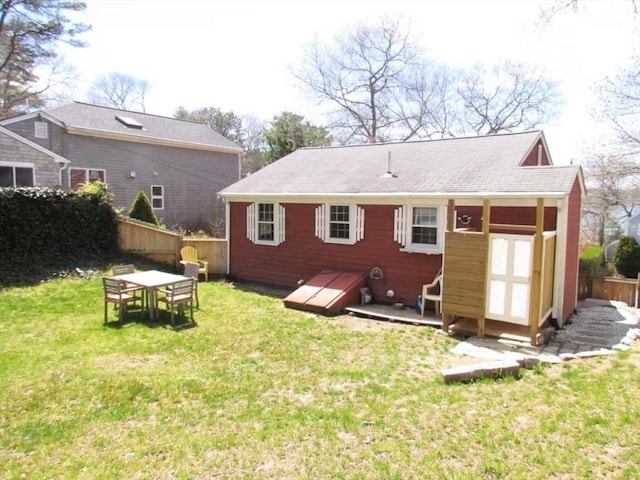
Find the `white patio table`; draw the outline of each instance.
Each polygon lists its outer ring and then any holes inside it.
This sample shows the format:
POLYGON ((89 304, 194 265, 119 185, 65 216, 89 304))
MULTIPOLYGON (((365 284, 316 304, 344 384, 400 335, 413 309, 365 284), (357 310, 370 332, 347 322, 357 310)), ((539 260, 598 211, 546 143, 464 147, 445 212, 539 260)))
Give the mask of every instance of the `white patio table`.
POLYGON ((184 280, 190 280, 191 277, 154 270, 148 271, 144 271, 126 274, 117 275, 113 277, 145 288, 147 296, 147 301, 150 319, 158 319, 157 288, 169 286, 184 280))

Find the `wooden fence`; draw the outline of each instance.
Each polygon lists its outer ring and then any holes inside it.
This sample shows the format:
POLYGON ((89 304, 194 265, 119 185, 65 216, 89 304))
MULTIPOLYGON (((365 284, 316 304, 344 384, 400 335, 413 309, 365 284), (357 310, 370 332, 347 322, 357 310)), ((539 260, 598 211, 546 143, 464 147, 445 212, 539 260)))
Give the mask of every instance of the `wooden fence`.
POLYGON ((640 275, 638 279, 606 277, 600 278, 593 278, 589 273, 579 273, 578 293, 579 299, 592 298, 610 300, 623 302, 630 306, 634 307, 638 307, 638 296, 640 285, 640 275))
POLYGON ((210 274, 227 274, 226 247, 227 241, 223 239, 197 238, 184 238, 179 234, 125 219, 119 221, 120 246, 122 250, 142 255, 153 260, 169 264, 178 269, 180 260, 180 250, 183 246, 190 245, 198 249, 199 257, 209 262, 208 267, 210 274))

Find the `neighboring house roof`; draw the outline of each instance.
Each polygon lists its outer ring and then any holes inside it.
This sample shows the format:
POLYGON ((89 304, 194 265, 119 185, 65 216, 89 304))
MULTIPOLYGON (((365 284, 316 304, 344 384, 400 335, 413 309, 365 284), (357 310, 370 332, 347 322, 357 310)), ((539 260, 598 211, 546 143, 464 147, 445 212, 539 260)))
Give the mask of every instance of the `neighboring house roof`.
POLYGON ((209 149, 238 153, 243 150, 240 146, 203 124, 139 112, 129 111, 77 102, 73 102, 68 104, 34 113, 4 120, 0 123, 7 124, 23 120, 28 117, 40 115, 64 127, 68 133, 82 135, 112 138, 129 141, 137 141, 145 143, 159 143, 190 148, 209 149))
POLYGON ((541 131, 523 133, 382 144, 300 149, 223 190, 220 196, 227 197, 261 194, 274 195, 339 195, 343 194, 384 195, 421 194, 425 195, 496 196, 522 195, 541 196, 564 196, 571 190, 580 171, 579 166, 520 166, 540 139, 546 145, 541 131))
POLYGON ((66 164, 70 163, 68 159, 49 150, 19 135, 1 126, 0 127, 0 134, 2 134, 10 137, 17 141, 18 141, 33 149, 38 151, 50 157, 57 163, 66 164))

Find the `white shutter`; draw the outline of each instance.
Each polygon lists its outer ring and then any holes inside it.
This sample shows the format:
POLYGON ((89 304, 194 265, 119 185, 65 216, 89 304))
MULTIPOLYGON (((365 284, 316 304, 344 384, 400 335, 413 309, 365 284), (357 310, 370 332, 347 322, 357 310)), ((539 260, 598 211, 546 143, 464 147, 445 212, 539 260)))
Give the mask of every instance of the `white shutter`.
POLYGON ((357 242, 364 238, 364 219, 365 213, 363 208, 356 206, 355 230, 355 234, 354 241, 357 242))
POLYGON ((326 238, 326 227, 325 229, 326 221, 326 205, 323 204, 316 208, 315 213, 315 235, 324 241, 326 238))
POLYGON ((256 229, 256 203, 251 203, 247 208, 246 216, 247 224, 247 237, 250 241, 255 243, 257 234, 256 229))
POLYGON ((281 205, 277 203, 278 215, 278 244, 284 242, 286 238, 286 221, 285 208, 281 205))
POLYGON ((406 245, 406 219, 405 212, 406 208, 403 206, 396 209, 394 213, 394 240, 398 243, 404 246, 406 245))

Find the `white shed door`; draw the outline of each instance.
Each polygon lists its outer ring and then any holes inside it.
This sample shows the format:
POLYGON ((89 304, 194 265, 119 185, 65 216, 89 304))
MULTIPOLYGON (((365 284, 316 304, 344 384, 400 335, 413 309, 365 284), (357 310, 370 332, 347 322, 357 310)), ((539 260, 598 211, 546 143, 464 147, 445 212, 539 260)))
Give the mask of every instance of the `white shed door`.
POLYGON ((487 301, 485 311, 486 318, 509 322, 521 325, 528 325, 528 316, 531 270, 533 250, 533 237, 523 235, 491 234, 489 241, 489 274, 487 278, 487 301))

